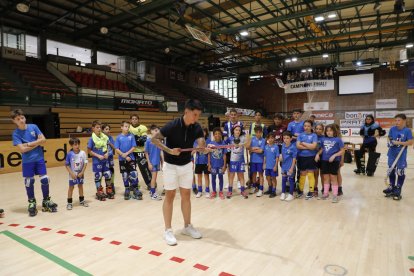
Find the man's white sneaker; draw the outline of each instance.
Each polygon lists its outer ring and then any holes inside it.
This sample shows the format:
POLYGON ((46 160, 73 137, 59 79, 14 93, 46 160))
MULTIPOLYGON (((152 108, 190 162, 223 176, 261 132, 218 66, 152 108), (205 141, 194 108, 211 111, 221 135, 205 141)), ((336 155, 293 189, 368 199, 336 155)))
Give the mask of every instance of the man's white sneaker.
POLYGON ((285 201, 292 201, 294 198, 294 196, 290 194, 288 194, 288 195, 285 199, 285 201))
POLYGON ((280 197, 280 200, 284 201, 286 198, 286 194, 284 193, 282 193, 280 197))
POLYGON ((182 234, 190 236, 195 239, 199 239, 202 238, 202 234, 197 230, 190 224, 186 226, 188 227, 183 228, 182 233, 182 234))
POLYGON ((206 199, 210 198, 210 193, 206 192, 205 194, 205 198, 208 198, 206 199))
POLYGON ((261 190, 260 190, 256 193, 256 197, 261 197, 263 195, 263 191, 261 190))
POLYGON ((199 192, 196 194, 196 198, 199 198, 203 195, 201 194, 203 193, 199 192))
POLYGON ((170 228, 171 229, 167 229, 164 233, 164 239, 167 243, 168 245, 172 246, 177 244, 177 241, 175 237, 172 229, 170 228))

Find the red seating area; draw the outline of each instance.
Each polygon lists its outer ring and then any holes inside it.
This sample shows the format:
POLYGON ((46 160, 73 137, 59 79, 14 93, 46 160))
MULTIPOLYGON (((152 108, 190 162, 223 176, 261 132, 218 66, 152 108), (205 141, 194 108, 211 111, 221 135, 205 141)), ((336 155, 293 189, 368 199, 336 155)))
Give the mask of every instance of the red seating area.
POLYGON ((51 94, 55 93, 64 94, 72 94, 72 92, 65 86, 52 74, 47 70, 45 64, 36 59, 32 58, 29 58, 25 61, 8 60, 7 62, 11 67, 11 68, 16 74, 33 88, 40 94, 51 94))
POLYGON ((13 83, 9 82, 4 76, 0 74, 0 92, 4 92, 9 93, 17 92, 17 90, 14 86, 13 83))
POLYGON ((104 75, 88 74, 90 73, 79 72, 71 70, 68 75, 76 84, 82 87, 97 89, 110 90, 122 91, 131 92, 128 86, 124 82, 108 79, 104 75))

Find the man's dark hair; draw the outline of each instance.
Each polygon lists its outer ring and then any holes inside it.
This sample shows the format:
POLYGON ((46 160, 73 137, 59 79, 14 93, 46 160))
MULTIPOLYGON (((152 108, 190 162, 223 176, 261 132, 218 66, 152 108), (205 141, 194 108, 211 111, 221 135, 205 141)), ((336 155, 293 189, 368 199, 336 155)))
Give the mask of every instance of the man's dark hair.
POLYGON ((395 118, 399 118, 403 120, 406 120, 407 118, 405 114, 402 113, 395 115, 394 119, 395 118))
POLYGON ((297 112, 302 113, 302 111, 299 107, 299 109, 294 109, 293 108, 292 113, 297 112))
POLYGON ((200 101, 196 99, 190 99, 185 102, 185 109, 188 109, 192 111, 194 110, 198 110, 203 111, 203 107, 200 101))
POLYGON ((255 126, 254 129, 255 132, 263 132, 263 128, 260 126, 255 126))
POLYGON ((219 127, 215 127, 213 130, 213 134, 217 132, 220 132, 221 136, 223 134, 221 128, 219 127))
POLYGON ((278 113, 274 115, 274 119, 277 119, 275 118, 282 120, 284 119, 284 116, 280 113, 278 113))
POLYGON ((14 119, 19 116, 24 116, 24 112, 20 109, 16 109, 12 111, 11 111, 10 115, 11 119, 14 119))
POLYGON ((70 146, 74 146, 72 145, 76 144, 80 145, 80 139, 76 137, 71 137, 73 138, 70 138, 69 142, 70 146))
POLYGON ((261 116, 262 116, 262 112, 258 110, 254 112, 256 113, 255 114, 256 116, 258 112, 260 115, 261 116))
POLYGON ((287 136, 289 136, 291 139, 293 137, 292 133, 289 131, 285 131, 284 133, 283 131, 282 137, 287 136))

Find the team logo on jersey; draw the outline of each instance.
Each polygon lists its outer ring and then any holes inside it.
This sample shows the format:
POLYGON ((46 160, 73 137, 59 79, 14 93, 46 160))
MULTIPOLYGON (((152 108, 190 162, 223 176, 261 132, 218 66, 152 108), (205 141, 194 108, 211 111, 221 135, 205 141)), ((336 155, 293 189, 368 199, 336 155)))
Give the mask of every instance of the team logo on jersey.
POLYGON ((327 141, 329 140, 325 141, 324 146, 324 147, 327 152, 331 150, 330 149, 335 145, 335 142, 333 141, 327 141))
POLYGON ((36 137, 36 135, 35 131, 31 131, 30 134, 34 137, 36 137))

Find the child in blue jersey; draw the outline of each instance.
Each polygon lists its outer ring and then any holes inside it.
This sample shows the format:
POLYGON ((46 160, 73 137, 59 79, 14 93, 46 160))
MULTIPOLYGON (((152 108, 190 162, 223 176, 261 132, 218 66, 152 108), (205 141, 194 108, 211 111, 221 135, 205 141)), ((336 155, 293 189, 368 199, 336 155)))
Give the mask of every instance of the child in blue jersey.
MULTIPOLYGON (((226 168, 226 149, 222 148, 215 148, 208 156, 208 169, 211 173, 212 177, 212 192, 210 198, 214 199, 217 195, 216 188, 216 178, 218 175, 219 183, 219 195, 220 199, 225 199, 223 191, 224 180, 223 178, 226 168)), ((213 128, 213 141, 208 142, 208 147, 214 148, 215 146, 219 146, 224 145, 222 138, 222 132, 220 128, 213 128)))
POLYGON ((65 166, 70 176, 67 202, 67 210, 72 210, 73 206, 73 200, 72 198, 75 185, 78 185, 79 193, 79 200, 81 206, 88 207, 88 205, 85 201, 83 192, 84 176, 88 161, 86 154, 83 150, 80 150, 80 142, 79 138, 70 138, 69 143, 72 148, 71 151, 68 152, 65 164, 65 166))
MULTIPOLYGON (((162 198, 156 191, 156 182, 158 173, 162 167, 163 159, 162 160, 161 150, 151 142, 151 139, 147 139, 145 143, 145 149, 144 147, 146 159, 148 160, 148 167, 152 174, 152 177, 150 185, 150 195, 152 200, 162 200, 162 198)), ((155 125, 150 125, 150 132, 153 138, 159 132, 159 128, 155 125)))
POLYGON ((327 125, 325 128, 325 136, 321 143, 321 147, 315 159, 317 161, 321 160, 321 171, 323 175, 324 183, 324 188, 323 192, 322 199, 327 199, 329 196, 329 186, 332 185, 333 198, 331 202, 336 203, 339 201, 338 192, 338 173, 340 166, 340 164, 344 149, 344 144, 342 140, 339 136, 339 130, 335 126, 331 125, 327 125))
POLYGON ((115 194, 115 187, 114 182, 115 178, 114 167, 114 153, 115 149, 114 146, 115 142, 110 132, 111 128, 109 124, 103 124, 102 127, 102 131, 108 138, 108 158, 109 166, 111 174, 111 181, 112 193, 107 195, 112 198, 115 194))
POLYGON ((279 146, 275 144, 275 134, 270 132, 267 136, 267 144, 264 150, 264 163, 263 168, 265 169, 265 173, 267 180, 269 188, 265 194, 268 194, 270 198, 276 197, 276 190, 277 182, 276 178, 278 175, 279 146))
POLYGON ((137 146, 136 141, 134 135, 129 132, 130 127, 130 123, 126 121, 122 121, 121 126, 121 134, 118 135, 115 142, 115 150, 118 155, 120 171, 123 181, 125 189, 124 196, 125 201, 131 199, 131 189, 132 191, 132 197, 135 199, 142 200, 142 193, 139 189, 138 182, 138 174, 136 168, 136 162, 134 152, 137 146))
MULTIPOLYGON (((315 176, 314 174, 315 182, 314 192, 313 196, 316 197, 318 197, 318 188, 319 178, 320 176, 322 187, 322 192, 323 190, 323 175, 320 173, 321 169, 321 160, 319 159, 316 163, 317 170, 315 170, 315 176)), ((324 125, 321 123, 316 123, 314 130, 318 140, 317 145, 317 150, 319 151, 321 148, 321 144, 324 137, 324 125)))
MULTIPOLYGON (((203 176, 204 174, 205 188, 205 196, 206 198, 210 198, 209 180, 208 159, 208 154, 200 152, 201 151, 193 151, 192 153, 193 157, 195 155, 194 161, 195 167, 194 172, 197 177, 198 190, 197 191, 196 198, 200 198, 202 195, 202 182, 203 176)), ((210 140, 208 138, 209 134, 208 133, 208 129, 204 127, 203 131, 206 142, 206 144, 208 144, 210 140)), ((198 146, 197 140, 196 140, 193 145, 194 148, 197 148, 198 146)))
POLYGON ((286 130, 283 134, 283 140, 282 151, 279 159, 281 164, 282 178, 282 192, 280 198, 283 201, 290 201, 294 199, 293 193, 295 186, 296 163, 297 153, 297 149, 295 143, 292 143, 293 137, 292 133, 286 130), (286 189, 287 185, 286 185, 289 180, 289 192, 288 195, 286 189))
POLYGON ((299 135, 297 139, 296 146, 298 150, 298 155, 297 159, 298 165, 298 170, 300 171, 299 186, 297 198, 302 197, 306 180, 307 177, 309 185, 309 190, 306 196, 306 200, 312 198, 313 196, 315 181, 314 173, 317 169, 315 158, 317 151, 317 145, 318 139, 316 134, 312 132, 312 123, 309 119, 304 122, 304 132, 299 135))
POLYGON ((92 122, 92 136, 89 140, 87 146, 88 150, 88 154, 92 155, 92 170, 94 174, 94 181, 97 189, 96 198, 101 201, 106 201, 107 196, 104 192, 103 187, 101 184, 102 179, 104 176, 106 186, 106 190, 108 194, 112 194, 111 175, 108 159, 109 158, 108 147, 109 138, 101 132, 101 122, 96 120, 92 122))
POLYGON ((402 153, 395 166, 389 174, 390 186, 383 191, 387 197, 391 197, 395 200, 401 200, 401 193, 402 187, 404 183, 405 177, 405 170, 407 166, 407 147, 413 144, 413 138, 412 133, 410 129, 406 127, 406 119, 407 119, 405 114, 397 114, 395 117, 395 126, 391 127, 388 136, 388 145, 389 147, 387 157, 388 155, 388 166, 390 171, 394 162, 401 151, 402 153))
POLYGON ((294 120, 295 121, 292 121, 288 124, 287 131, 290 131, 293 135, 293 142, 296 142, 297 139, 302 132, 304 132, 304 121, 301 121, 300 119, 302 115, 302 111, 299 109, 294 109, 293 112, 292 116, 294 120))
POLYGON ((248 148, 250 155, 250 168, 252 176, 251 179, 256 182, 258 173, 259 177, 259 183, 252 183, 251 192, 249 193, 253 194, 255 192, 257 187, 258 189, 256 196, 260 198, 263 194, 263 186, 264 182, 263 175, 264 151, 266 145, 266 141, 263 137, 263 130, 261 126, 255 126, 254 130, 255 136, 251 138, 250 148, 248 148))
POLYGON ((227 139, 226 144, 233 145, 235 146, 233 148, 229 149, 230 153, 229 176, 229 184, 228 191, 226 196, 229 200, 232 196, 234 178, 236 173, 241 183, 241 196, 246 199, 248 198, 248 194, 245 190, 245 183, 244 178, 245 166, 244 149, 250 147, 250 140, 248 135, 241 135, 242 131, 240 126, 236 125, 233 130, 233 135, 227 139))
POLYGON ((39 175, 43 197, 42 206, 42 211, 57 212, 57 204, 52 201, 49 194, 49 178, 47 174, 42 145, 46 142, 46 138, 35 124, 26 124, 26 119, 22 110, 20 108, 12 111, 10 115, 13 122, 17 127, 13 132, 12 137, 13 141, 13 145, 18 147, 22 155, 22 172, 26 189, 26 191, 29 203, 28 210, 30 216, 35 216, 37 212, 35 195, 34 191, 35 175, 39 175))

